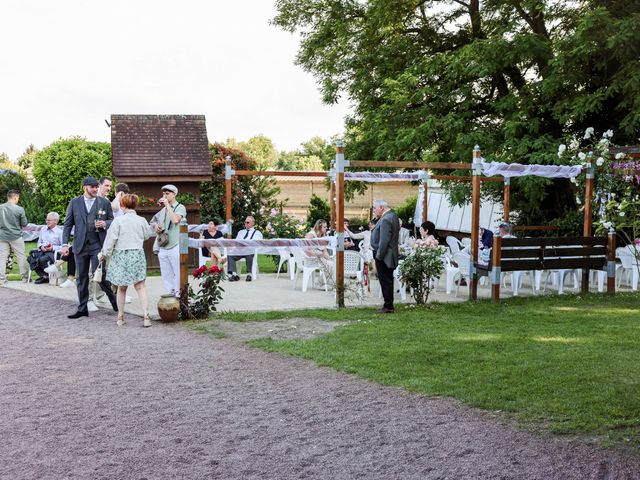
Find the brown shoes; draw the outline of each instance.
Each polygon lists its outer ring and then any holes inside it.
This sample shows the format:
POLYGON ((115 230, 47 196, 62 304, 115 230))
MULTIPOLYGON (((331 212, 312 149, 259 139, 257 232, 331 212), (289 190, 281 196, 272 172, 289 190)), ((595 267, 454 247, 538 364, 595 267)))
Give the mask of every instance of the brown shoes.
POLYGON ((384 308, 384 307, 376 311, 376 313, 381 314, 385 314, 394 313, 395 311, 394 309, 384 308))

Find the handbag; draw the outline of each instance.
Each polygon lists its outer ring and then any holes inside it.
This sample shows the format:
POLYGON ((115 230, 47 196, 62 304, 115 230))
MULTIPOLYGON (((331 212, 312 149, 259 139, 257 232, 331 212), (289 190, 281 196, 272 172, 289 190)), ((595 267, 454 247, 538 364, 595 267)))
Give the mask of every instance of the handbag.
POLYGON ((158 246, 162 247, 166 246, 169 242, 169 238, 168 233, 166 230, 161 231, 163 232, 158 233, 157 238, 157 240, 158 246))
POLYGON ((100 262, 93 275, 92 279, 93 281, 98 283, 102 282, 103 274, 103 263, 105 262, 100 262))

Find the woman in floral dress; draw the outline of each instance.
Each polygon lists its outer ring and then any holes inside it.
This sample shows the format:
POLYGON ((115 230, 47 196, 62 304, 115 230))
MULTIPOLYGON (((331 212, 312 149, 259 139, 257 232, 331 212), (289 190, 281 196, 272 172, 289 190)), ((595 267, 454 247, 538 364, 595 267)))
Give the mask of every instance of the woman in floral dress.
POLYGON ((117 326, 124 326, 124 308, 126 292, 129 285, 133 285, 138 294, 144 315, 143 327, 151 327, 148 311, 148 301, 145 282, 146 276, 146 261, 142 243, 150 236, 150 227, 145 219, 137 215, 135 209, 138 204, 138 196, 134 194, 126 194, 122 196, 121 205, 124 214, 114 219, 108 231, 101 254, 108 259, 107 279, 114 285, 118 285, 117 296, 118 315, 117 326))

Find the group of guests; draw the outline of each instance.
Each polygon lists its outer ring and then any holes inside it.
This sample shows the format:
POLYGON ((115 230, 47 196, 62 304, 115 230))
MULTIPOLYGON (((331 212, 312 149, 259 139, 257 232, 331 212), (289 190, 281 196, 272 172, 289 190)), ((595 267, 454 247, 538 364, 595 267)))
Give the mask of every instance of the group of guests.
POLYGON ((68 279, 62 286, 76 286, 78 294, 78 307, 68 318, 75 319, 89 316, 89 291, 90 275, 101 266, 102 276, 95 275, 96 282, 114 310, 118 312, 117 325, 124 326, 124 306, 128 286, 133 285, 138 294, 143 312, 143 327, 151 326, 145 282, 147 268, 143 245, 153 229, 157 235, 154 250, 158 255, 165 292, 180 296, 179 224, 186 215, 186 208, 176 201, 177 187, 170 184, 162 186, 162 195, 158 203, 162 208, 150 223, 136 213, 140 197, 130 193, 127 184, 117 184, 113 202, 107 198, 112 188, 112 180, 105 176, 98 180, 89 175, 82 182, 83 194, 72 199, 67 206, 63 228, 58 226, 60 215, 51 211, 46 218, 46 225, 41 229, 36 249, 26 256, 22 230, 28 223, 23 207, 19 206, 19 192, 12 190, 7 195, 7 203, 0 205, 0 284, 6 283, 6 263, 12 252, 16 255, 23 281, 28 282, 29 264, 38 276, 34 283, 40 284, 49 283, 48 268, 68 262, 68 279))

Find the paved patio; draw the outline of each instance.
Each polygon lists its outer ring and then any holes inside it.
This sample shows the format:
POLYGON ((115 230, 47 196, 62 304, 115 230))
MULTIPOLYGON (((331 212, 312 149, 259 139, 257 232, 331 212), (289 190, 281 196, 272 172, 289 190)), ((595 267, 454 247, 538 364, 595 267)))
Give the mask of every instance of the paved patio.
MULTIPOLYGON (((335 307, 335 291, 324 292, 324 289, 310 288, 305 292, 301 292, 301 281, 299 277, 295 290, 290 278, 285 274, 276 279, 276 274, 260 274, 258 279, 252 282, 245 282, 243 276, 240 282, 223 282, 225 291, 222 302, 218 306, 218 311, 255 311, 330 308, 335 307)), ((48 284, 37 285, 33 283, 26 284, 18 281, 11 281, 7 283, 8 288, 77 302, 77 293, 75 288, 63 288, 48 284)), ((156 304, 164 292, 161 277, 156 276, 147 278, 151 317, 157 317, 156 304)), ((382 300, 378 298, 379 284, 374 278, 371 288, 371 293, 367 292, 362 302, 345 297, 346 306, 381 306, 382 300)), ((467 287, 461 287, 457 297, 444 294, 444 286, 440 286, 438 290, 430 296, 430 300, 445 302, 464 301, 467 297, 467 287)), ((131 286, 127 293, 133 300, 124 307, 127 313, 143 315, 135 290, 131 286)), ((486 286, 479 288, 479 296, 482 298, 491 296, 486 286)), ((97 306, 111 309, 107 298, 97 306)), ((396 292, 396 302, 401 303, 400 295, 396 292)), ((529 294, 532 292, 525 288, 522 294, 529 294)), ((194 282, 191 276, 188 281, 194 282)), ((406 300, 411 302, 412 298, 406 300)))

